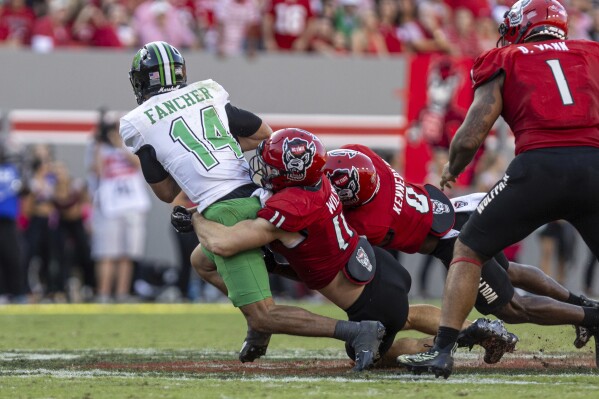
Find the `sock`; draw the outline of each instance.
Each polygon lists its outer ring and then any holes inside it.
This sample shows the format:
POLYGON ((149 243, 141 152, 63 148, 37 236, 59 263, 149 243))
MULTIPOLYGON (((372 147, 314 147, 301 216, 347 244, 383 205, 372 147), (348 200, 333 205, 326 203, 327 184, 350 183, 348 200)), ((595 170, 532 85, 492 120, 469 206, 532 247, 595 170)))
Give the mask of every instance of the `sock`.
POLYGON ((351 321, 347 321, 339 320, 335 326, 335 330, 333 336, 335 338, 347 342, 358 334, 360 327, 360 323, 351 321))
POLYGON ((566 303, 575 305, 579 306, 583 306, 582 299, 579 295, 574 295, 574 294, 570 292, 569 295, 568 300, 567 298, 566 303))
POLYGON ((584 313, 584 317, 580 325, 584 327, 594 327, 599 325, 599 309, 591 308, 587 307, 583 307, 584 313))
POLYGON ((449 351, 453 350, 453 348, 457 340, 459 334, 459 330, 448 327, 439 327, 434 346, 437 349, 441 351, 449 351))

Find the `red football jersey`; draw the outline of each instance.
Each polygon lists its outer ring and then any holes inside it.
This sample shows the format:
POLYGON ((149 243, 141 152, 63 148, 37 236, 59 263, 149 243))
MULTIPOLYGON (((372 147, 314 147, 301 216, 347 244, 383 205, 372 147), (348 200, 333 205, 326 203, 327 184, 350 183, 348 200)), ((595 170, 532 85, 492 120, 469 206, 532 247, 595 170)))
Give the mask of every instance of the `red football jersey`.
POLYGON ((344 211, 348 223, 361 235, 365 235, 372 245, 380 245, 390 231, 393 231, 392 239, 384 248, 396 249, 406 253, 416 253, 431 230, 433 219, 433 209, 429 195, 423 186, 408 183, 386 162, 371 149, 362 145, 352 144, 341 147, 347 149, 356 150, 370 157, 380 178, 380 186, 379 191, 371 201, 359 207, 344 211))
POLYGON ((533 149, 551 147, 588 146, 599 147, 599 43, 580 40, 553 40, 549 41, 525 43, 493 49, 481 55, 475 62, 472 72, 472 77, 475 88, 496 76, 501 70, 506 74, 503 90, 503 108, 502 115, 514 133, 516 142, 516 154, 533 149))
POLYGON ((276 193, 266 202, 265 207, 258 212, 258 217, 264 218, 280 229, 291 232, 300 232, 306 237, 301 243, 293 248, 287 248, 281 242, 276 241, 271 244, 272 249, 286 258, 301 280, 310 288, 316 290, 323 288, 329 284, 346 264, 357 246, 359 237, 355 230, 348 226, 342 212, 342 207, 339 197, 333 189, 328 179, 324 178, 319 188, 315 189, 299 187, 290 187, 276 193))
POLYGON ((275 39, 279 48, 288 50, 292 48, 294 41, 303 34, 307 26, 308 20, 315 16, 309 0, 271 0, 270 5, 267 12, 273 16, 274 20, 274 25, 273 27, 275 39))

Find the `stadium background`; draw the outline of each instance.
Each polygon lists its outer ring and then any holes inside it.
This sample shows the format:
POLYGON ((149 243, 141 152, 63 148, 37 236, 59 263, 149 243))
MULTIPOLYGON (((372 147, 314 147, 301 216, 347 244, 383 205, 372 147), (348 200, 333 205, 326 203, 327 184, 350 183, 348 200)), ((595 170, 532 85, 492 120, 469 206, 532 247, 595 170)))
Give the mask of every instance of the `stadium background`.
MULTIPOLYGON (((397 56, 389 59, 337 58, 321 58, 299 54, 276 55, 264 54, 255 59, 239 58, 219 59, 206 53, 186 52, 190 82, 213 77, 229 91, 233 103, 262 115, 274 127, 296 126, 306 128, 322 136, 329 149, 347 142, 360 142, 396 156, 415 169, 410 172, 417 181, 426 166, 420 156, 406 140, 405 129, 425 100, 427 70, 435 63, 428 57, 397 56)), ((0 49, 3 75, 0 93, 1 133, 20 143, 53 143, 58 159, 65 161, 75 176, 85 177, 84 158, 85 147, 93 136, 99 106, 114 111, 114 118, 135 106, 127 74, 132 54, 128 51, 89 50, 65 51, 59 50, 49 54, 38 54, 23 50, 0 49)), ((147 225, 148 234, 146 251, 147 259, 174 264, 176 257, 169 219, 169 206, 153 198, 147 225)), ((571 289, 580 291, 582 283, 582 263, 586 258, 586 246, 577 237, 576 256, 566 284, 571 289)), ((525 240, 519 259, 525 263, 538 264, 539 255, 538 239, 534 235, 525 240)), ((442 291, 443 272, 441 266, 433 268, 429 292, 437 297, 442 291)), ((402 262, 416 274, 422 262, 420 254, 402 257, 402 262)))

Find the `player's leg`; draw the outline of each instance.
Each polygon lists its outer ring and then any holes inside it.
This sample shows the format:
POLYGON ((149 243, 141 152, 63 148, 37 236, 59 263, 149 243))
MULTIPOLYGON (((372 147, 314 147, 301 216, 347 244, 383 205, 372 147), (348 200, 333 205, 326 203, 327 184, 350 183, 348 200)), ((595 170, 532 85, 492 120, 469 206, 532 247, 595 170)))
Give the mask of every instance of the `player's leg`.
POLYGON ((547 211, 548 207, 541 206, 555 200, 546 198, 546 191, 545 177, 550 184, 551 176, 539 164, 525 153, 518 156, 512 161, 505 175, 486 195, 461 231, 454 248, 452 265, 450 266, 444 289, 441 322, 433 348, 426 353, 400 357, 397 361, 415 372, 432 371, 437 375, 450 376, 453 365, 453 355, 460 327, 474 306, 478 292, 482 264, 504 248, 524 238, 551 217, 547 211), (535 207, 522 206, 523 197, 529 203, 536 203, 535 207), (543 179, 538 178, 538 174, 543 175, 543 179))
MULTIPOLYGON (((213 258, 219 274, 227 287, 228 295, 233 304, 241 310, 246 317, 250 330, 270 334, 276 333, 315 337, 328 337, 342 340, 359 350, 372 346, 371 342, 375 342, 377 347, 384 333, 384 328, 381 323, 373 321, 354 322, 338 320, 318 315, 298 307, 276 305, 273 301, 269 286, 268 276, 261 247, 226 258, 215 255, 204 249, 209 258, 213 258)), ((212 205, 204 211, 204 218, 227 225, 233 225, 239 221, 254 218, 260 207, 259 199, 253 197, 223 201, 212 205)), ((372 359, 357 364, 355 370, 360 371, 372 365, 372 359)))

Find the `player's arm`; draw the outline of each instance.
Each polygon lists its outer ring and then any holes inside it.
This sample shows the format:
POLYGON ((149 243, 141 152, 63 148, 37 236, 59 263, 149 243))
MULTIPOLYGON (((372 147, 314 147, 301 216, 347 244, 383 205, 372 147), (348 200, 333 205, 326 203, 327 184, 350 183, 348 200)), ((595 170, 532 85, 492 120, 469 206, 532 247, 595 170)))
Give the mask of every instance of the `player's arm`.
POLYGON ((277 228, 268 221, 262 218, 241 221, 232 226, 226 226, 216 222, 205 219, 200 213, 196 212, 193 216, 193 224, 200 241, 205 248, 217 255, 225 257, 229 257, 241 252, 251 249, 261 247, 283 236, 285 232, 277 228))
POLYGON ((440 186, 442 189, 446 186, 451 188, 451 183, 456 181, 458 176, 472 160, 478 150, 486 138, 493 125, 502 112, 503 106, 502 90, 504 79, 504 74, 500 73, 496 77, 480 86, 475 90, 473 102, 468 111, 465 120, 457 131, 451 143, 449 153, 449 161, 445 166, 441 179, 440 186))
POLYGON ((161 201, 169 203, 173 202, 181 190, 176 182, 164 168, 158 160, 157 160, 154 148, 150 145, 144 145, 135 153, 138 157, 140 161, 142 172, 146 181, 150 186, 152 190, 161 201))
POLYGON ((263 122, 261 118, 253 113, 234 106, 228 103, 225 107, 231 133, 238 141, 243 151, 255 150, 260 142, 270 137, 272 130, 269 125, 263 122))

